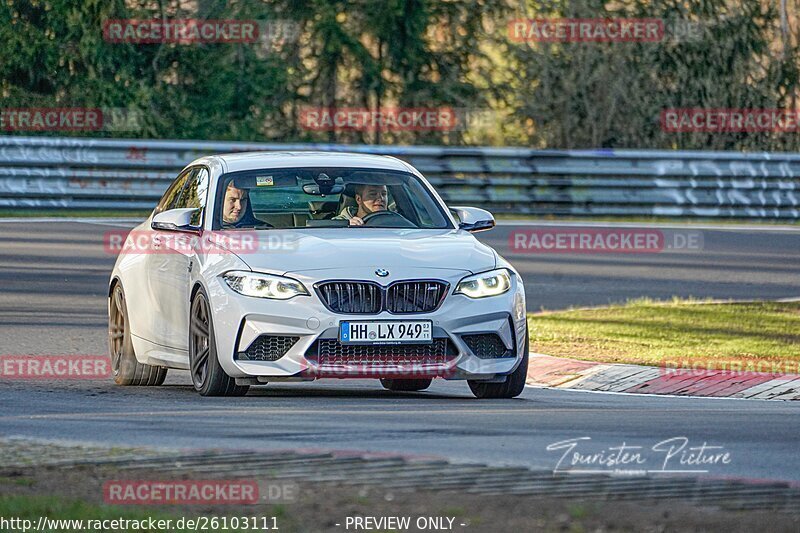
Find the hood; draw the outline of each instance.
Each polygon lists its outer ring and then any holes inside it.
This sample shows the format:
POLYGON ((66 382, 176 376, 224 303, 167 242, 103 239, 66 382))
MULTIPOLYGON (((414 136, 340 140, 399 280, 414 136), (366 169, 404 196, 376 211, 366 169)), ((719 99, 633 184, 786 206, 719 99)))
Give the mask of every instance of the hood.
POLYGON ((491 248, 481 243, 471 234, 462 230, 391 229, 379 228, 314 228, 299 230, 272 230, 253 232, 258 244, 250 251, 233 250, 251 269, 282 274, 293 272, 364 267, 393 269, 412 268, 424 268, 454 270, 465 272, 478 272, 495 268, 496 256, 491 248))

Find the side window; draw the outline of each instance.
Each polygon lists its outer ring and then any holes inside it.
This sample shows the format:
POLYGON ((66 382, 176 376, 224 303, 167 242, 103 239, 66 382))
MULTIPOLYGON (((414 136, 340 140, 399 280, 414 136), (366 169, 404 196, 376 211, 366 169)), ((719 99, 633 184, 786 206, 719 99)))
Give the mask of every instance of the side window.
POLYGON ((192 226, 201 226, 202 220, 203 211, 205 207, 208 193, 209 181, 209 173, 206 168, 200 167, 192 174, 174 206, 171 208, 192 208, 201 209, 192 217, 192 226))
POLYGON ((155 214, 174 208, 189 177, 194 173, 196 169, 188 169, 181 173, 169 187, 159 202, 155 210, 155 214))

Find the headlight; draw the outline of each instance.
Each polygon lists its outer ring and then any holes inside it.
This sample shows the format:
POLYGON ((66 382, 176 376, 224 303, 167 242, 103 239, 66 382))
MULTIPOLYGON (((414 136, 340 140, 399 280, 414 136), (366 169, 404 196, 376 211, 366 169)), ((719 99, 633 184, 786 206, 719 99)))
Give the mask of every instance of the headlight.
POLYGON ((503 294, 509 290, 511 286, 511 280, 508 270, 504 269, 499 269, 466 277, 459 282, 455 291, 456 294, 463 294, 471 298, 481 298, 503 294))
POLYGON ((226 273, 222 276, 230 288, 238 293, 246 296, 284 300, 300 295, 310 295, 302 283, 290 278, 275 275, 235 271, 226 273))

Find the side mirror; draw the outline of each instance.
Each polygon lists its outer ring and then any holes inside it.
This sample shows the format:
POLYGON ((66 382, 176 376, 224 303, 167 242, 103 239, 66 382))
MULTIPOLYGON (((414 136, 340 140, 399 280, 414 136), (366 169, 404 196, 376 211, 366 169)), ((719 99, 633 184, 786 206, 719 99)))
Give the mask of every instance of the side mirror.
POLYGON ((450 210, 459 223, 459 228, 470 232, 478 232, 492 229, 495 225, 495 219, 491 213, 483 209, 472 207, 452 207, 450 210))
POLYGON ((151 229, 158 230, 195 233, 200 231, 201 227, 192 225, 192 221, 194 217, 199 211, 199 209, 193 208, 180 208, 166 211, 156 214, 153 218, 151 224, 151 229))

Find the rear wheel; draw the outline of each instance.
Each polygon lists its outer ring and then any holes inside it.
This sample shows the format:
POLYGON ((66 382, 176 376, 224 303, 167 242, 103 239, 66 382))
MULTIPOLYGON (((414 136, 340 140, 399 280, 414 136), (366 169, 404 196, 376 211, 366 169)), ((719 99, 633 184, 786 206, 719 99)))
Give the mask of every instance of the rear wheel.
POLYGON ((131 337, 125 294, 121 283, 114 283, 109 303, 109 319, 108 336, 112 375, 116 384, 127 386, 157 386, 164 383, 167 373, 167 368, 139 363, 136 358, 131 337))
POLYGON ((190 372, 195 390, 203 396, 242 396, 247 393, 249 386, 240 386, 235 384, 235 379, 227 375, 219 363, 217 355, 213 324, 207 296, 203 290, 199 289, 192 300, 190 316, 189 347, 190 372))
POLYGON ((418 391, 426 389, 431 385, 433 379, 394 379, 384 378, 379 380, 384 388, 391 391, 398 392, 418 391))
POLYGON ((523 357, 516 370, 506 377, 506 381, 502 383, 490 383, 468 380, 469 387, 474 395, 478 398, 484 399, 497 398, 513 398, 518 396, 523 392, 527 377, 527 373, 529 356, 529 344, 528 331, 526 327, 526 337, 523 357))

